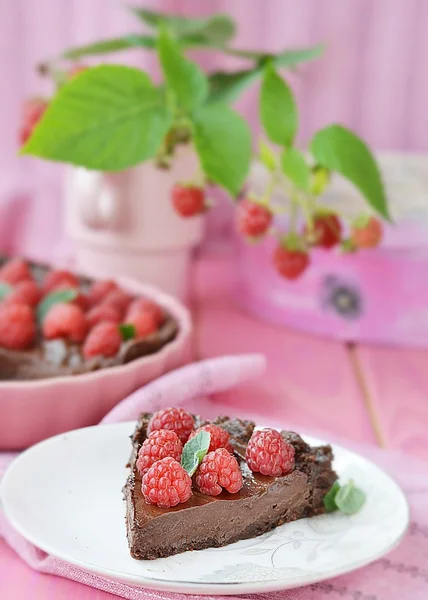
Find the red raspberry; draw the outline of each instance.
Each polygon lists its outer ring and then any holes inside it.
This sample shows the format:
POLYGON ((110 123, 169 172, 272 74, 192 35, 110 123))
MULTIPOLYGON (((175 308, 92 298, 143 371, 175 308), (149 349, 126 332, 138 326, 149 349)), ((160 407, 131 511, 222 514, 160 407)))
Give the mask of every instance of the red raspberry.
POLYGON ((96 324, 102 321, 106 321, 114 323, 119 324, 121 320, 121 316, 118 310, 114 306, 104 305, 98 305, 89 310, 86 316, 88 323, 90 328, 94 327, 96 324))
POLYGON ((43 283, 43 289, 45 294, 62 289, 73 289, 79 287, 79 282, 77 277, 72 273, 66 270, 50 270, 45 276, 43 283))
POLYGON ((182 443, 185 444, 194 428, 194 418, 182 408, 172 407, 154 412, 148 424, 147 431, 149 435, 152 431, 164 429, 174 431, 178 436, 182 443))
POLYGON ((143 298, 137 298, 131 302, 127 312, 127 318, 131 316, 136 313, 150 313, 153 317, 159 327, 163 323, 164 319, 164 315, 161 307, 154 302, 143 298))
POLYGON ((119 311, 122 317, 124 315, 131 301, 131 298, 126 292, 119 288, 111 291, 104 297, 101 303, 103 305, 107 305, 115 307, 119 311))
MULTIPOLYGON (((330 213, 324 214, 315 215, 313 224, 314 228, 312 233, 314 245, 320 246, 329 249, 333 247, 339 243, 341 239, 342 229, 342 225, 340 219, 334 213, 330 213)), ((305 235, 308 236, 308 231, 305 227, 305 235)))
POLYGON ((48 103, 46 99, 42 98, 32 98, 24 102, 22 124, 19 133, 19 140, 21 145, 25 144, 28 139, 30 138, 35 127, 42 117, 48 107, 48 103))
POLYGON ((149 313, 141 312, 140 313, 134 312, 128 319, 127 317, 126 323, 131 324, 135 327, 135 338, 143 338, 155 332, 158 328, 157 323, 153 314, 149 313))
POLYGON ((110 280, 106 280, 104 281, 98 281, 93 284, 90 289, 88 294, 91 304, 95 305, 99 303, 112 291, 118 289, 118 285, 114 281, 110 280))
POLYGON ((84 357, 88 359, 92 357, 100 355, 106 357, 112 357, 116 355, 120 348, 122 340, 117 324, 109 321, 102 321, 95 325, 88 335, 83 345, 82 352, 84 357))
POLYGON ((230 493, 236 493, 243 487, 243 480, 239 465, 235 457, 228 452, 225 448, 220 448, 207 454, 202 461, 197 472, 196 479, 196 483, 201 493, 212 496, 216 496, 221 493, 223 488, 230 493))
POLYGON ((363 217, 357 220, 352 227, 351 236, 351 240, 355 247, 368 249, 369 248, 374 248, 379 245, 383 235, 382 223, 375 217, 371 216, 372 217, 363 217))
POLYGON ((205 207, 205 194, 203 189, 199 187, 190 185, 176 184, 172 190, 172 202, 176 212, 183 217, 189 217, 194 216, 203 212, 205 207))
POLYGON ((248 199, 244 199, 238 206, 237 211, 237 226, 238 232, 247 237, 254 238, 259 238, 267 232, 271 224, 273 217, 272 213, 268 208, 248 199))
POLYGON ((27 263, 23 259, 19 258, 15 258, 10 260, 0 268, 0 281, 6 282, 13 285, 23 281, 32 279, 32 275, 27 263))
POLYGON ((298 278, 305 270, 308 266, 310 261, 309 256, 305 251, 294 249, 290 249, 280 244, 275 250, 273 258, 274 264, 279 274, 288 279, 292 280, 298 278))
POLYGON ((42 294, 40 290, 35 282, 31 280, 25 280, 20 282, 16 285, 11 293, 5 298, 4 303, 7 304, 26 304, 32 307, 36 306, 39 302, 42 294))
POLYGON ((142 476, 157 461, 167 457, 170 457, 180 463, 183 447, 183 445, 175 432, 167 430, 156 430, 151 433, 143 443, 139 451, 136 465, 139 472, 142 476))
POLYGON ((216 450, 220 448, 225 448, 232 454, 234 450, 230 442, 230 434, 224 429, 214 424, 208 424, 199 428, 191 433, 189 437, 189 441, 191 439, 201 431, 207 431, 210 435, 210 443, 208 451, 209 452, 216 450))
POLYGON ((2 305, 0 309, 0 346, 13 350, 21 350, 27 348, 34 340, 36 333, 36 326, 32 309, 27 304, 12 304, 8 305, 2 305))
POLYGON ((71 303, 57 303, 51 307, 44 319, 42 326, 43 334, 46 339, 64 338, 77 343, 82 342, 86 335, 88 328, 87 320, 81 309, 77 306, 71 303))
POLYGON ((247 446, 246 453, 246 458, 249 468, 254 472, 258 472, 264 475, 271 476, 278 476, 286 474, 292 471, 294 467, 294 457, 295 451, 293 446, 285 441, 277 430, 267 428, 260 431, 254 432, 247 446))
POLYGON ((187 502, 192 495, 192 481, 190 476, 178 462, 169 456, 155 462, 144 475, 142 481, 142 492, 147 504, 155 504, 162 508, 167 508, 175 506, 178 504, 187 502))

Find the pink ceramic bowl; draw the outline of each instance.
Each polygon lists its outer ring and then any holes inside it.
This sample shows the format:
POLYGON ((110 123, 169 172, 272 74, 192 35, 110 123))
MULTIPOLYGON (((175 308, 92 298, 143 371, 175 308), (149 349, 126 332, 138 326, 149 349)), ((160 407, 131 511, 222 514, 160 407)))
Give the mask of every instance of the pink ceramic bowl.
POLYGON ((189 313, 178 301, 150 286, 143 285, 133 280, 119 278, 118 282, 125 289, 137 295, 145 296, 152 299, 165 308, 177 321, 179 330, 176 338, 155 354, 137 359, 124 365, 103 369, 86 374, 60 377, 34 381, 0 381, 0 450, 13 450, 22 449, 51 436, 74 429, 95 424, 119 402, 132 392, 159 376, 188 362, 190 358, 191 319, 189 313))

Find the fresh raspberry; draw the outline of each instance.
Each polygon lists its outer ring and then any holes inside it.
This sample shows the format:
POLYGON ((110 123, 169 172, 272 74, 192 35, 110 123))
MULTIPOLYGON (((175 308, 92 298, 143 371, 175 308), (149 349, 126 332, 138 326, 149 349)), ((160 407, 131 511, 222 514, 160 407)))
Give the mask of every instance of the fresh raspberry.
POLYGON ((39 302, 42 294, 40 290, 35 282, 31 280, 25 280, 20 282, 16 285, 11 293, 5 298, 4 303, 7 304, 26 304, 32 307, 36 306, 39 302))
POLYGON ((189 437, 189 441, 191 439, 201 431, 207 431, 210 435, 210 444, 207 452, 211 452, 220 448, 225 448, 231 453, 233 453, 233 447, 230 442, 230 434, 224 429, 214 424, 208 424, 199 428, 191 433, 189 437))
POLYGON ((117 324, 109 321, 102 321, 95 325, 88 335, 83 345, 82 352, 84 357, 88 359, 95 356, 113 357, 117 354, 121 346, 122 340, 117 324))
POLYGON ((169 456, 155 462, 144 475, 142 481, 142 492, 147 504, 155 504, 162 508, 169 508, 188 501, 192 494, 192 481, 190 476, 178 462, 169 456))
POLYGON ((15 258, 10 260, 0 268, 0 281, 6 282, 13 285, 23 281, 32 279, 32 275, 30 269, 28 265, 23 259, 19 258, 15 258))
POLYGON ((83 312, 79 307, 71 303, 57 303, 51 307, 44 319, 42 326, 43 334, 46 339, 64 338, 77 343, 82 342, 86 335, 88 328, 87 321, 83 312))
POLYGON ((370 248, 374 248, 379 245, 383 235, 382 223, 375 217, 371 216, 372 217, 363 217, 357 220, 352 227, 351 236, 351 240, 355 247, 368 249, 370 248))
POLYGON ((154 430, 143 443, 139 451, 136 466, 141 475, 144 475, 151 466, 157 461, 167 457, 171 457, 178 462, 180 462, 183 449, 183 445, 175 432, 167 430, 154 430))
POLYGON ((112 291, 118 289, 118 285, 114 281, 110 280, 101 280, 103 281, 98 281, 93 284, 90 289, 88 295, 92 305, 98 304, 112 291))
POLYGON ((238 206, 237 211, 237 231, 246 237, 253 238, 259 238, 267 232, 272 222, 273 217, 272 213, 268 208, 248 199, 244 199, 238 206))
MULTIPOLYGON (((315 215, 313 225, 313 231, 311 234, 314 245, 329 249, 341 242, 342 226, 340 219, 333 213, 328 213, 324 214, 315 215)), ((305 227, 305 236, 309 235, 308 229, 305 227)))
POLYGON ((48 107, 48 101, 43 98, 29 98, 24 104, 22 121, 19 133, 19 141, 21 145, 25 144, 28 139, 30 138, 35 127, 42 117, 48 107))
POLYGON ((104 297, 101 303, 103 305, 107 305, 115 307, 119 311, 122 317, 124 315, 131 301, 131 298, 126 292, 119 288, 111 291, 104 297))
POLYGON ((221 493, 223 488, 230 493, 236 493, 243 487, 243 480, 239 465, 235 457, 228 452, 225 448, 220 448, 207 454, 202 461, 197 472, 196 479, 196 483, 201 493, 212 496, 216 496, 221 493))
POLYGON ((154 316, 150 313, 140 312, 139 313, 135 312, 130 317, 126 319, 126 323, 134 326, 135 330, 135 338, 143 338, 155 332, 158 328, 157 323, 154 316))
POLYGON ((271 476, 278 476, 286 474, 292 471, 294 467, 294 456, 295 452, 294 447, 283 439, 279 432, 273 429, 266 428, 262 430, 254 432, 247 446, 246 453, 246 458, 249 468, 254 472, 258 472, 264 475, 271 476))
POLYGON ((106 321, 118 324, 121 320, 121 316, 118 310, 114 306, 104 305, 98 305, 89 310, 86 316, 90 329, 97 324, 102 321, 106 321))
POLYGON ((203 213, 205 206, 205 194, 203 189, 199 187, 190 185, 187 186, 182 184, 175 184, 172 190, 172 202, 175 210, 181 217, 190 217, 203 213))
POLYGON ((292 280, 298 278, 305 270, 308 266, 310 261, 309 256, 306 251, 295 249, 290 249, 280 244, 276 249, 274 253, 273 259, 275 267, 279 274, 288 279, 292 280))
POLYGON ((43 289, 45 294, 62 289, 73 289, 79 287, 79 281, 77 277, 72 273, 66 270, 50 270, 45 276, 43 283, 43 289))
POLYGON ((79 307, 85 314, 90 307, 90 303, 89 299, 87 295, 77 290, 77 294, 76 298, 72 301, 72 303, 79 307))
POLYGON ((163 323, 164 319, 164 315, 162 310, 160 306, 154 302, 143 298, 137 298, 131 302, 127 311, 127 318, 131 316, 136 313, 150 313, 153 317, 159 327, 163 323))
POLYGON ((27 348, 34 340, 36 333, 36 326, 32 309, 26 304, 7 304, 0 307, 0 346, 13 350, 21 350, 27 348))
POLYGON ((182 443, 185 444, 194 428, 194 418, 182 408, 172 407, 155 412, 152 416, 148 424, 147 431, 149 435, 152 431, 164 429, 174 431, 178 436, 182 443))

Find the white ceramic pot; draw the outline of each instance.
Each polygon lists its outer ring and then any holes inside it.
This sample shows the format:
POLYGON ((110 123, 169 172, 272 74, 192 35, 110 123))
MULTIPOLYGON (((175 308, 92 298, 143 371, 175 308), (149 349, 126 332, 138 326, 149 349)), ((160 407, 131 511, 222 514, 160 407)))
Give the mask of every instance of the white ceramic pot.
POLYGON ((69 169, 66 181, 66 229, 75 247, 77 267, 98 277, 128 276, 156 286, 168 293, 180 298, 186 297, 189 267, 192 249, 201 241, 203 233, 203 217, 181 218, 174 211, 171 204, 171 188, 177 181, 190 179, 194 177, 198 167, 197 157, 189 147, 178 147, 171 169, 159 169, 151 161, 131 169, 116 173, 105 173, 78 168, 69 169))

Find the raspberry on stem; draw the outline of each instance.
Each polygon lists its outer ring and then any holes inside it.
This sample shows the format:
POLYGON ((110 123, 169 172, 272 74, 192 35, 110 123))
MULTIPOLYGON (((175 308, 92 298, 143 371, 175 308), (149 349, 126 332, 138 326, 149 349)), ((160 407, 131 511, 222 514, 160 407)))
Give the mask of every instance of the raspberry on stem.
POLYGON ((288 279, 293 280, 299 277, 306 269, 311 261, 308 254, 305 250, 297 248, 290 248, 283 244, 279 244, 274 252, 273 259, 275 267, 279 274, 288 279))
POLYGON ((342 225, 338 216, 333 213, 322 213, 314 215, 312 232, 309 232, 306 226, 304 233, 309 242, 314 244, 314 245, 329 249, 340 243, 342 232, 342 225))
POLYGON ((207 454, 202 461, 196 474, 196 484, 201 492, 207 495, 216 496, 220 494, 224 489, 230 493, 236 493, 243 487, 243 480, 239 465, 236 459, 229 451, 224 448, 220 448, 207 454))
POLYGON ((205 209, 205 196, 204 189, 195 185, 187 185, 176 183, 172 190, 172 203, 177 214, 183 217, 191 217, 202 213, 205 209))
POLYGON ((192 416, 182 408, 172 407, 155 412, 148 423, 147 432, 149 435, 152 431, 165 429, 174 431, 178 436, 183 444, 185 444, 194 428, 194 420, 192 416))
POLYGON ((183 449, 183 445, 175 432, 170 430, 155 430, 149 435, 143 443, 139 451, 136 466, 140 474, 144 475, 153 464, 157 461, 167 457, 171 457, 178 462, 180 462, 183 449))
POLYGON ((246 458, 249 468, 254 472, 258 472, 264 475, 271 476, 280 476, 288 473, 292 471, 294 467, 294 457, 295 451, 293 446, 285 441, 277 430, 268 428, 254 432, 248 443, 246 451, 246 458))
POLYGON ((155 462, 148 470, 142 478, 142 493, 147 504, 154 504, 162 508, 169 508, 188 501, 192 494, 192 481, 190 476, 178 462, 169 456, 155 462))
POLYGON ((268 231, 273 219, 273 215, 269 208, 261 204, 250 199, 245 199, 239 203, 237 210, 237 231, 246 237, 256 239, 261 237, 268 231))
POLYGON ((363 249, 368 249, 377 247, 381 241, 383 235, 382 224, 375 216, 362 216, 353 223, 351 234, 351 240, 355 247, 363 249))

